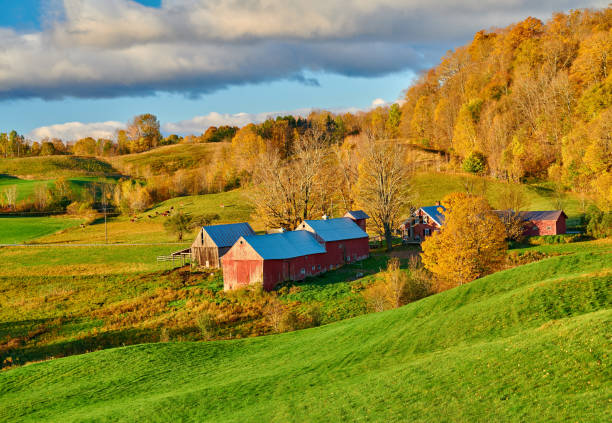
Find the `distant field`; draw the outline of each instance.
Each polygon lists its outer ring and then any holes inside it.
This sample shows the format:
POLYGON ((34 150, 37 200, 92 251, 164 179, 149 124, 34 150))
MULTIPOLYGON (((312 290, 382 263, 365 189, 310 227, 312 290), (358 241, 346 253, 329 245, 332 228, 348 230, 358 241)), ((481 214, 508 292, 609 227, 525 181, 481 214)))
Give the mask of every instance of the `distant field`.
MULTIPOLYGON (((32 198, 37 186, 44 185, 51 186, 56 179, 22 179, 10 176, 0 175, 0 194, 4 188, 16 186, 17 190, 17 201, 21 201, 32 198)), ((84 176, 80 177, 74 177, 66 178, 77 200, 81 194, 92 184, 98 182, 113 183, 117 180, 115 178, 101 177, 84 176)))
MULTIPOLYGON (((0 419, 10 421, 86 421, 161 421, 174 420, 197 421, 468 421, 609 421, 609 337, 612 321, 610 287, 610 241, 595 243, 581 243, 565 246, 564 255, 503 271, 388 312, 370 314, 315 328, 272 336, 216 342, 167 342, 112 349, 7 370, 0 379, 0 419)), ((206 281, 172 279, 150 296, 154 278, 108 279, 104 284, 91 280, 41 278, 27 281, 28 296, 7 280, 0 289, 2 319, 13 324, 0 326, 1 335, 39 338, 20 351, 26 358, 89 347, 111 346, 128 335, 127 331, 105 332, 115 322, 148 317, 151 323, 135 327, 130 333, 132 340, 164 335, 154 324, 156 318, 164 328, 184 317, 179 310, 196 306, 197 289, 207 290, 206 281), (174 320, 162 320, 173 307, 178 311, 174 320), (119 300, 131 290, 138 301, 119 300), (84 313, 99 317, 89 320, 81 319, 84 313), (24 309, 28 317, 16 317, 24 309), (116 319, 103 310, 115 311, 116 319), (63 310, 72 317, 60 318, 63 310)))
POLYGON ((80 225, 84 221, 80 219, 74 219, 62 217, 0 217, 0 244, 4 243, 9 244, 28 242, 37 238, 80 225))
MULTIPOLYGON (((242 189, 216 194, 180 197, 168 200, 159 204, 152 209, 139 214, 134 222, 130 217, 122 216, 108 220, 108 238, 111 243, 124 243, 177 242, 176 235, 167 232, 162 225, 168 218, 160 215, 155 215, 156 210, 160 214, 172 207, 176 210, 181 210, 193 216, 218 214, 220 218, 212 223, 228 223, 242 221, 252 222, 255 230, 263 229, 262 224, 252 217, 253 209, 248 200, 248 192, 242 189)), ((103 219, 97 219, 94 223, 83 229, 80 228, 62 233, 44 237, 36 241, 43 243, 54 243, 63 242, 78 243, 105 242, 105 231, 103 219)), ((185 234, 184 241, 190 244, 198 229, 194 229, 191 233, 185 234)))
POLYGON ((37 157, 0 159, 0 175, 7 175, 31 178, 44 179, 52 178, 60 176, 70 177, 79 176, 101 176, 116 175, 118 172, 108 163, 95 158, 71 156, 45 156, 43 157, 37 157))
POLYGON ((122 171, 123 173, 138 177, 144 177, 150 174, 171 173, 179 169, 191 169, 210 162, 214 159, 215 155, 223 146, 227 146, 227 143, 203 143, 199 144, 180 144, 160 147, 146 152, 105 158, 113 167, 122 171))

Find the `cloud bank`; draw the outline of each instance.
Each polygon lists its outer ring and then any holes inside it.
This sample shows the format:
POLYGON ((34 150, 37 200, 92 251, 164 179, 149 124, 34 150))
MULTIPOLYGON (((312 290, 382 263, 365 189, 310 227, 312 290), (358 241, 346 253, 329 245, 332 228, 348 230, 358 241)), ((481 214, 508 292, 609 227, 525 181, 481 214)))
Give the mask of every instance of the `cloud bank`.
POLYGON ((97 139, 101 138, 110 139, 114 139, 116 130, 118 129, 125 128, 126 124, 114 121, 106 121, 108 122, 87 123, 75 122, 71 122, 40 127, 33 130, 26 136, 30 139, 38 141, 44 138, 58 138, 65 141, 76 140, 87 137, 91 137, 97 139))
POLYGON ((461 44, 479 29, 505 25, 530 15, 547 17, 554 11, 587 6, 604 7, 608 0, 540 0, 467 0, 460 2, 445 0, 435 2, 411 0, 311 0, 307 2, 294 0, 163 0, 160 8, 145 7, 131 0, 55 0, 46 9, 43 30, 28 34, 0 27, 0 99, 37 97, 47 99, 67 97, 95 98, 150 94, 163 91, 195 96, 235 85, 283 79, 292 79, 315 85, 315 80, 303 77, 306 71, 321 71, 350 76, 374 76, 407 69, 418 70, 431 65, 443 52, 442 46, 461 44))

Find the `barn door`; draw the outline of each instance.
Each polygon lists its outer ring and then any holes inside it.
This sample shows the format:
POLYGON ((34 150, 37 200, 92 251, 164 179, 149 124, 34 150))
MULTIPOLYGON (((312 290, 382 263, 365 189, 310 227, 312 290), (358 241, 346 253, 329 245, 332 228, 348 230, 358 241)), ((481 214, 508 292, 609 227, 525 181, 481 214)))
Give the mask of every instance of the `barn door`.
POLYGON ((287 260, 283 261, 283 269, 282 280, 285 281, 290 279, 290 274, 289 261, 285 261, 287 260))

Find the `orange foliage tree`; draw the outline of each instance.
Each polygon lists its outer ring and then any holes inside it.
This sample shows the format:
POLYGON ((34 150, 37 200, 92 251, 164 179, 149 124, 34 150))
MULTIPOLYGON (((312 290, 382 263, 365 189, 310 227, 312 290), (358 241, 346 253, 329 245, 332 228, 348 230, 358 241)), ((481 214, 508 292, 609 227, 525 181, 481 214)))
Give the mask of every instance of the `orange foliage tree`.
POLYGON ((505 230, 503 224, 484 198, 463 193, 454 193, 447 196, 442 203, 446 209, 444 213, 444 223, 440 231, 427 238, 423 243, 422 261, 425 267, 435 275, 439 280, 448 282, 450 286, 460 285, 493 272, 499 268, 503 262, 507 246, 505 240, 505 230))

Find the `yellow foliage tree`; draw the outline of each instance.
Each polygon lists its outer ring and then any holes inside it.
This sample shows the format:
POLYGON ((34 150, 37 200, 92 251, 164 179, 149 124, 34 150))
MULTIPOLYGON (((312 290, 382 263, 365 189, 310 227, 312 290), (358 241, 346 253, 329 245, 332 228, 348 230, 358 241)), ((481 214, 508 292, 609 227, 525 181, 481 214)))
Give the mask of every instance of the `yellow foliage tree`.
POLYGON ((440 231, 427 238, 423 244, 422 261, 425 267, 435 275, 439 280, 446 281, 451 286, 460 285, 491 273, 499 268, 503 261, 507 247, 505 240, 505 227, 484 198, 463 193, 454 193, 447 196, 442 203, 446 209, 444 213, 444 223, 440 231))

